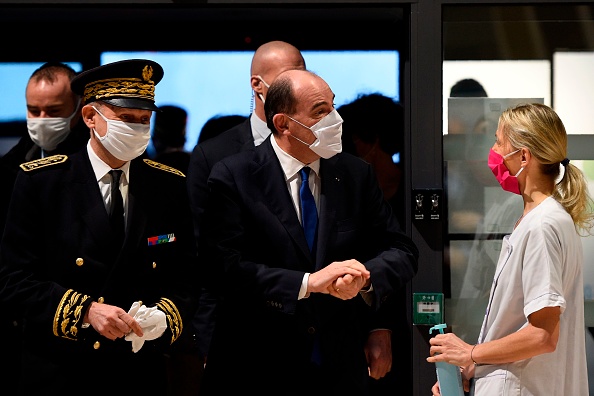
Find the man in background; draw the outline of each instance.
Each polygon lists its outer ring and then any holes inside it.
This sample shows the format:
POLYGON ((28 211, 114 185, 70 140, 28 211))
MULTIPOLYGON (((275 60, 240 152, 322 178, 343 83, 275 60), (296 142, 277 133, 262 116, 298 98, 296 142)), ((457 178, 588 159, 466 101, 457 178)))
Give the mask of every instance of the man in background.
MULTIPOLYGON (((81 120, 79 107, 80 97, 71 90, 70 84, 76 73, 69 65, 57 62, 47 62, 33 72, 28 81, 25 89, 27 132, 0 160, 0 183, 2 187, 0 194, 0 235, 3 231, 13 187, 20 164, 56 154, 70 154, 84 147, 89 137, 87 128, 81 120)), ((22 318, 3 315, 0 319, 0 352, 7 364, 2 376, 3 392, 10 394, 16 393, 19 363, 21 354, 22 326, 22 318)))
POLYGON ((188 114, 184 108, 173 105, 165 105, 159 107, 159 111, 155 114, 154 126, 152 136, 152 141, 155 151, 154 160, 180 170, 185 174, 188 168, 190 157, 190 153, 185 150, 184 146, 186 142, 186 131, 188 114))
MULTIPOLYGON (((343 150, 361 158, 372 166, 385 199, 390 205, 400 225, 404 224, 405 210, 402 162, 404 129, 404 108, 391 98, 379 93, 360 94, 355 100, 338 107, 338 111, 343 119, 343 150), (368 117, 375 112, 391 120, 386 124, 383 120, 376 117, 368 117), (399 153, 399 163, 393 162, 393 155, 399 153)), ((383 343, 381 351, 392 348, 391 358, 399 360, 398 370, 391 370, 384 377, 370 380, 373 395, 377 396, 394 394, 394 389, 398 389, 401 395, 411 395, 413 391, 412 343, 401 341, 413 338, 407 312, 408 300, 406 287, 395 292, 382 306, 376 325, 386 337, 382 337, 383 343)))
POLYGON ((248 117, 243 115, 235 114, 218 114, 209 118, 201 128, 197 143, 198 144, 202 143, 207 140, 217 136, 222 133, 232 128, 245 121, 248 117))
POLYGON ((0 158, 0 164, 3 190, 1 196, 0 208, 2 212, 0 216, 1 225, 3 226, 12 189, 20 164, 33 160, 57 154, 70 154, 84 147, 89 138, 88 130, 81 120, 80 111, 80 97, 71 90, 70 83, 77 73, 69 66, 63 63, 49 62, 44 64, 33 72, 28 81, 25 92, 27 111, 27 127, 28 133, 21 138, 15 146, 0 158))

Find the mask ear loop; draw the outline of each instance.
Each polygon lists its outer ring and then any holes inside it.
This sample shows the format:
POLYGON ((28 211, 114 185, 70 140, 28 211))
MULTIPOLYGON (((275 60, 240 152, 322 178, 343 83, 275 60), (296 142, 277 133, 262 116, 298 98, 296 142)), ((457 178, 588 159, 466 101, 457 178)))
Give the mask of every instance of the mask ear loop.
POLYGON ((510 156, 516 153, 522 149, 518 149, 516 150, 511 152, 501 157, 504 159, 505 159, 510 156))

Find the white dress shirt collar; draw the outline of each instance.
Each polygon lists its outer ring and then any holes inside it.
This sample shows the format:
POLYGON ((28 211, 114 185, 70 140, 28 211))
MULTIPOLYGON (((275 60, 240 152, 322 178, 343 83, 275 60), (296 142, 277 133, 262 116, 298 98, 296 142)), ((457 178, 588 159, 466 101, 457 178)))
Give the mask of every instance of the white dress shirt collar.
POLYGON ((287 181, 289 181, 296 176, 303 167, 306 166, 310 167, 315 173, 317 175, 319 175, 320 161, 319 159, 309 164, 305 164, 291 156, 281 149, 273 135, 271 137, 272 147, 276 154, 279 160, 287 181))
POLYGON ((252 136, 254 140, 254 145, 257 146, 261 144, 271 133, 270 129, 268 129, 266 122, 262 120, 257 116, 255 112, 253 112, 250 118, 250 122, 252 131, 252 136))
MULTIPOLYGON (((99 182, 112 168, 99 158, 92 148, 89 140, 87 144, 87 150, 89 157, 97 182, 99 182)), ((130 179, 129 171, 130 167, 130 163, 128 160, 120 169, 124 172, 125 176, 124 183, 128 184, 130 179)))

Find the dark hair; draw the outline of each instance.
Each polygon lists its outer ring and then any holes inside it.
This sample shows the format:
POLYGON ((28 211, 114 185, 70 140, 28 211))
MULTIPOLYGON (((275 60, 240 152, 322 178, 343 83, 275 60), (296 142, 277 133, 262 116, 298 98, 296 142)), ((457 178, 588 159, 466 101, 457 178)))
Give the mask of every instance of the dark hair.
POLYGON ((247 119, 247 116, 237 115, 215 115, 206 121, 206 122, 201 129, 197 143, 199 144, 224 132, 239 124, 247 119))
POLYGON ((293 87, 291 79, 289 77, 281 75, 274 80, 269 89, 265 100, 264 109, 268 128, 275 134, 278 132, 275 127, 273 121, 274 115, 281 113, 290 114, 294 114, 296 110, 297 101, 294 95, 293 87))
POLYGON ((179 106, 169 105, 159 106, 159 111, 155 113, 155 119, 152 138, 155 149, 158 154, 167 148, 177 148, 185 145, 186 137, 187 111, 179 106))
POLYGON ((403 107, 393 99, 380 93, 371 93, 369 94, 360 94, 356 99, 349 103, 340 106, 337 110, 343 120, 343 150, 349 152, 357 154, 352 141, 353 136, 367 143, 372 144, 378 138, 380 147, 385 152, 391 154, 401 152, 403 143, 402 143, 404 124, 404 114, 403 107))
POLYGON ((60 73, 66 74, 69 78, 71 80, 77 75, 76 71, 68 65, 60 62, 46 62, 32 73, 30 80, 36 79, 36 81, 45 80, 53 83, 56 79, 56 75, 60 73))
POLYGON ((450 97, 488 97, 488 96, 483 86, 477 81, 473 79, 462 79, 454 84, 451 88, 450 93, 450 97))

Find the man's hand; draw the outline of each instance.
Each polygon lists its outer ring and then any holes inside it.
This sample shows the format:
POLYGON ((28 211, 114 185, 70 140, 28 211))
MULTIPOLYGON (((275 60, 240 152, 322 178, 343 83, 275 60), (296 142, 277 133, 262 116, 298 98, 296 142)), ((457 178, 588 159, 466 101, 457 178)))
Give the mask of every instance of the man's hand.
POLYGON ((379 379, 383 377, 391 370, 392 364, 391 335, 391 331, 386 329, 379 329, 369 333, 365 348, 365 352, 368 364, 369 376, 375 379, 379 379))
POLYGON ((368 281, 370 277, 370 273, 363 264, 355 260, 348 260, 340 262, 334 262, 314 273, 310 274, 308 282, 308 293, 315 292, 330 294, 335 297, 345 300, 355 297, 368 281))
POLYGON ((92 302, 85 316, 84 322, 89 323, 100 334, 111 340, 123 337, 133 331, 137 336, 142 337, 143 332, 140 326, 133 317, 121 308, 111 305, 92 302))

